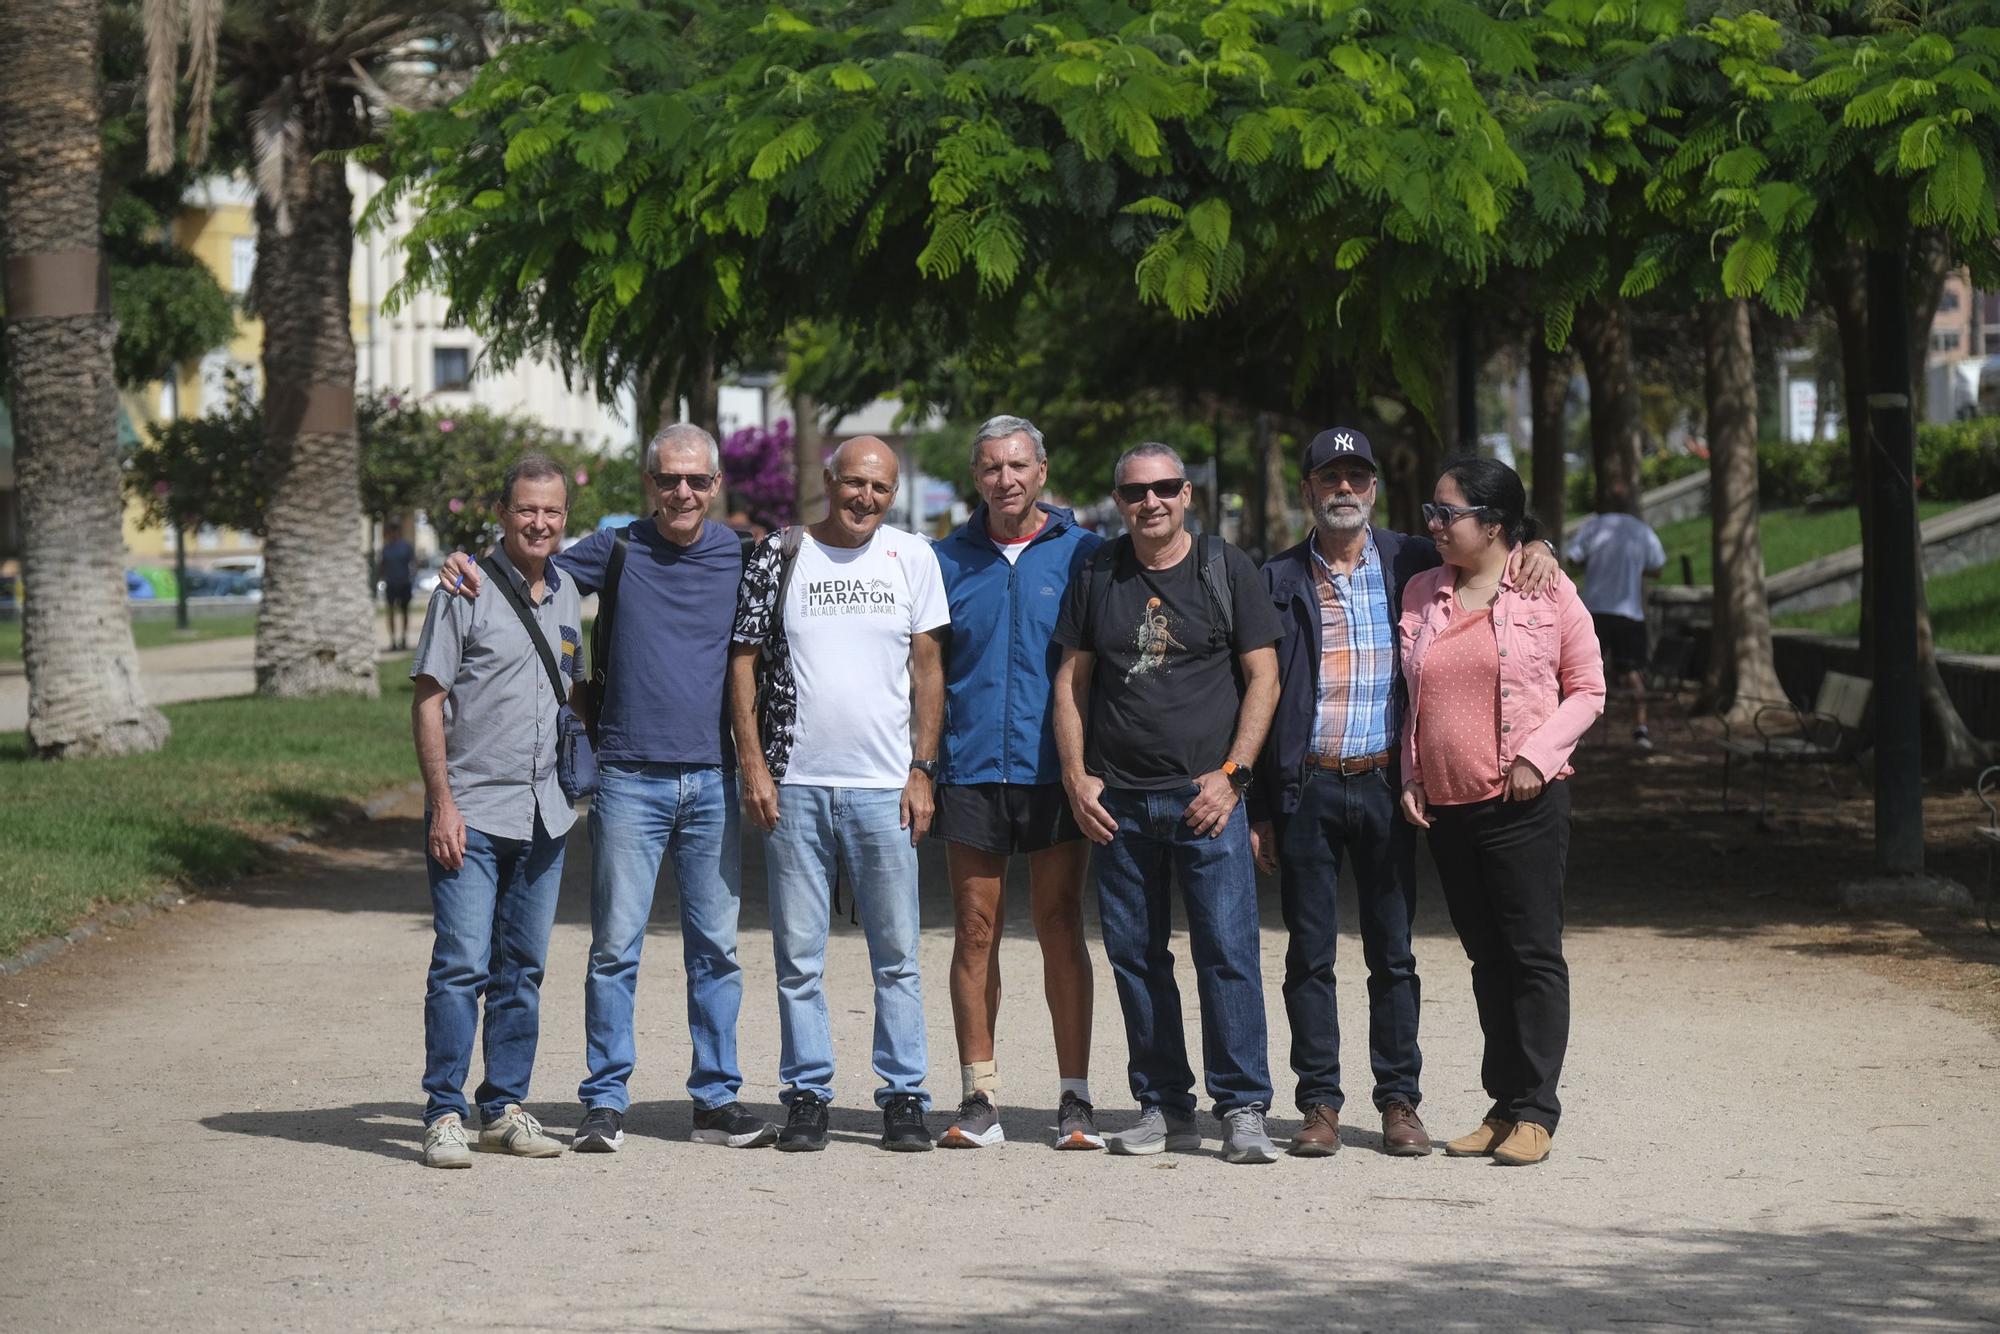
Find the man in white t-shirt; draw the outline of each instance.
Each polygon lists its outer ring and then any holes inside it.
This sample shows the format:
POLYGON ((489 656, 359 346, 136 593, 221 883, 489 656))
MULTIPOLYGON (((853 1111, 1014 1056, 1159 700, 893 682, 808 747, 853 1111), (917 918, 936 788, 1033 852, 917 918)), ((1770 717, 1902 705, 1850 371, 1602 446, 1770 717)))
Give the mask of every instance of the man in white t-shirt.
POLYGON ((939 564, 927 540, 881 522, 896 494, 899 461, 883 441, 865 436, 843 442, 825 468, 828 515, 806 529, 774 532, 753 549, 739 596, 730 671, 731 708, 745 812, 768 833, 769 898, 782 1036, 780 1075, 789 1118, 776 1147, 785 1152, 825 1148, 834 1058, 822 978, 833 886, 844 869, 866 934, 875 983, 874 1069, 883 1082, 875 1097, 884 1114, 884 1149, 928 1151, 925 1027, 918 968, 919 921, 916 845, 931 824, 943 703, 942 638, 950 616, 939 564))
MULTIPOLYGON (((1590 611, 1605 660, 1607 680, 1620 679, 1630 691, 1635 703, 1634 743, 1642 750, 1651 750, 1643 677, 1650 657, 1644 597, 1644 581, 1664 568, 1666 556, 1658 534, 1638 515, 1611 508, 1585 518, 1564 553, 1572 565, 1584 567, 1582 600, 1590 611)), ((1610 499, 1615 506, 1628 503, 1628 492, 1614 486, 1610 499)))

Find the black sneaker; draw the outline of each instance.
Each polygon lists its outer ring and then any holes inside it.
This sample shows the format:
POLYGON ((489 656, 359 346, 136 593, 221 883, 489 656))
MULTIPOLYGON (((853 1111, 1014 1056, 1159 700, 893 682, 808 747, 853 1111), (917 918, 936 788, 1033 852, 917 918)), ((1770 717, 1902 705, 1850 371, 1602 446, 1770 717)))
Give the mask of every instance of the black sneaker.
POLYGON ((922 1152, 932 1150, 933 1144, 925 1124, 922 1100, 912 1093, 893 1096, 883 1108, 884 1129, 880 1147, 895 1152, 922 1152))
POLYGON ((721 1145, 733 1148, 759 1147, 772 1143, 779 1134, 776 1126, 750 1113, 737 1102, 733 1101, 717 1107, 698 1111, 693 1115, 692 1142, 721 1145))
POLYGON ((828 1106, 818 1095, 806 1092, 796 1094, 790 1105, 786 1124, 778 1136, 775 1148, 782 1152, 809 1152, 825 1150, 827 1144, 828 1106))
POLYGON ((623 1145, 622 1113, 609 1107, 593 1106, 588 1109, 572 1140, 571 1151, 582 1153, 614 1153, 623 1145))
POLYGON ((1058 1150, 1096 1150, 1104 1148, 1104 1141, 1095 1124, 1093 1105, 1071 1092, 1061 1094, 1055 1146, 1058 1150))

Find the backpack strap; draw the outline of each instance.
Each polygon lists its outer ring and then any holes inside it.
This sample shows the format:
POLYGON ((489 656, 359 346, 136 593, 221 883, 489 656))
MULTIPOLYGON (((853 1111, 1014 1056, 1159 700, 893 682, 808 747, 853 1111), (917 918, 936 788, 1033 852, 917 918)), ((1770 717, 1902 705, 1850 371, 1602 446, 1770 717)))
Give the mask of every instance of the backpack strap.
POLYGON ((1091 556, 1086 569, 1086 589, 1084 637, 1087 643, 1093 641, 1113 579, 1120 551, 1131 544, 1129 534, 1122 534, 1117 538, 1101 543, 1091 556))
POLYGON ((773 629, 781 626, 798 554, 802 548, 805 532, 804 525, 788 525, 783 531, 780 546, 781 570, 773 612, 773 629))
POLYGON ((1213 614, 1211 642, 1226 646, 1233 640, 1233 593, 1226 568, 1225 545, 1219 535, 1205 531, 1198 538, 1199 577, 1207 593, 1213 614))
POLYGON ((599 591, 599 609, 593 625, 590 646, 591 664, 590 681, 601 689, 606 684, 618 593, 628 552, 628 538, 622 533, 614 533, 612 548, 608 554, 605 580, 599 591))
POLYGON ((494 580, 498 589, 517 615, 528 632, 541 658, 559 705, 567 703, 568 699, 557 660, 539 626, 512 580, 491 556, 481 556, 477 563, 490 579, 494 580))

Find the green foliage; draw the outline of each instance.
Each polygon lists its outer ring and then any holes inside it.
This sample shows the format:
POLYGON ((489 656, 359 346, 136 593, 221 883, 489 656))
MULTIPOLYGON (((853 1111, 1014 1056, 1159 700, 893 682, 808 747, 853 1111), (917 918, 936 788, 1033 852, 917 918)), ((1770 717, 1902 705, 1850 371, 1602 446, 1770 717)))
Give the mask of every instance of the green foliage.
POLYGON ((216 526, 262 535, 268 488, 262 461, 264 437, 262 411, 253 396, 251 383, 231 371, 225 385, 225 403, 220 411, 155 427, 133 451, 126 463, 125 479, 128 495, 142 510, 147 525, 216 526))

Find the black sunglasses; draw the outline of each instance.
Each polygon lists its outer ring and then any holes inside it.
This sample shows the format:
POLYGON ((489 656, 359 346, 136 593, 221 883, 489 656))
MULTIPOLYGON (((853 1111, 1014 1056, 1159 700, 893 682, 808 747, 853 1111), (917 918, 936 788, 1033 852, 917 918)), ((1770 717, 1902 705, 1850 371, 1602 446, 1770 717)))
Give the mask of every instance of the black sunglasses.
POLYGON ((1140 504, 1149 494, 1164 500, 1175 498, 1188 485, 1186 477, 1177 477, 1147 482, 1136 482, 1120 484, 1113 489, 1119 499, 1128 504, 1140 504))
POLYGON ((705 493, 711 489, 715 481, 714 475, 661 472, 649 474, 659 491, 670 493, 675 490, 680 483, 685 482, 691 491, 698 493, 705 493))
POLYGON ((1424 502, 1421 507, 1422 516, 1426 525, 1448 526, 1459 518, 1468 515, 1480 515, 1485 507, 1466 507, 1434 502, 1424 502))

